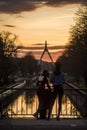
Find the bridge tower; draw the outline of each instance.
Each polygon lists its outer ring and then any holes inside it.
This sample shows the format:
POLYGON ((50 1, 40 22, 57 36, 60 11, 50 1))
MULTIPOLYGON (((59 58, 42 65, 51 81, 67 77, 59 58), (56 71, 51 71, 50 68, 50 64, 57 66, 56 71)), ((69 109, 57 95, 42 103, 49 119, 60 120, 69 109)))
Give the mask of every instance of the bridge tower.
POLYGON ((47 45, 47 41, 45 41, 45 46, 40 58, 39 63, 41 63, 41 61, 45 53, 46 52, 47 52, 49 57, 53 64, 53 60, 51 55, 48 49, 47 45))
POLYGON ((41 64, 41 70, 42 72, 45 68, 49 70, 49 71, 52 70, 52 69, 54 66, 53 60, 51 55, 48 49, 47 45, 47 41, 45 41, 45 46, 40 58, 40 61, 39 59, 38 64, 41 64), (52 63, 51 63, 47 65, 47 63, 42 62, 42 59, 45 53, 46 51, 48 55, 52 63))

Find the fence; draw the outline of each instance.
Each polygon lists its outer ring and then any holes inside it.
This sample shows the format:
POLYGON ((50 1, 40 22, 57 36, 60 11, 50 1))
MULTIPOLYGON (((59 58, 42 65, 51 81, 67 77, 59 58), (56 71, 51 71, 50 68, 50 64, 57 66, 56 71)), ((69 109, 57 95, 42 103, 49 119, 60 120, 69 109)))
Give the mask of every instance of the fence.
MULTIPOLYGON (((24 87, 22 88, 16 88, 6 89, 3 93, 0 89, 0 117, 3 118, 18 118, 29 117, 33 117, 34 112, 37 110, 38 106, 38 99, 36 94, 36 90, 38 89, 31 89, 24 87)), ((72 88, 71 89, 66 87, 64 90, 64 94, 65 93, 63 97, 62 103, 61 118, 76 118, 84 116, 87 112, 86 107, 86 103, 87 99, 85 95, 86 91, 85 89, 77 90, 76 90, 72 88), (79 93, 79 91, 84 91, 84 95, 83 93, 79 93)), ((56 99, 54 104, 52 112, 52 116, 53 118, 57 115, 58 109, 58 100, 56 99)))

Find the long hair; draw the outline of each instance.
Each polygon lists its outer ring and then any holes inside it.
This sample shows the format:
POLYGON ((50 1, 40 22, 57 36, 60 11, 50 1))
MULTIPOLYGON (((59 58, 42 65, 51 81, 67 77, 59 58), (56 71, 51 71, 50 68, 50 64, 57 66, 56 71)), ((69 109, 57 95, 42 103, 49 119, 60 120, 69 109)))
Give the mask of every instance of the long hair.
POLYGON ((42 75, 48 77, 49 77, 49 73, 47 69, 44 70, 42 75))

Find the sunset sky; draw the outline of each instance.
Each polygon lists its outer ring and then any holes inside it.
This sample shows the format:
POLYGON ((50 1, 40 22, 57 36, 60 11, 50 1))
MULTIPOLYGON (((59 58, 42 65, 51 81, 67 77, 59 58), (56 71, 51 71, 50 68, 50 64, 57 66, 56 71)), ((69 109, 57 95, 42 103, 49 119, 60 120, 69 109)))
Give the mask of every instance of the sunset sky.
MULTIPOLYGON (((0 0, 0 32, 3 31, 9 31, 19 36, 20 44, 24 46, 31 47, 33 47, 27 50, 30 51, 32 51, 36 58, 40 58, 41 52, 42 54, 43 48, 39 49, 40 46, 44 47, 45 40, 47 40, 48 44, 49 51, 50 51, 54 60, 55 62, 55 60, 62 51, 62 48, 58 49, 57 45, 58 46, 66 45, 68 43, 69 33, 69 32, 71 25, 74 25, 74 17, 76 12, 80 6, 80 4, 84 4, 85 2, 85 0, 0 0), (52 46, 55 46, 55 48, 52 48, 52 46), (34 49, 31 49, 33 48, 34 46, 34 49), (51 49, 50 47, 51 45, 51 49), (35 48, 36 46, 36 50, 35 48)), ((46 57, 45 57, 46 59, 48 58, 46 57)))

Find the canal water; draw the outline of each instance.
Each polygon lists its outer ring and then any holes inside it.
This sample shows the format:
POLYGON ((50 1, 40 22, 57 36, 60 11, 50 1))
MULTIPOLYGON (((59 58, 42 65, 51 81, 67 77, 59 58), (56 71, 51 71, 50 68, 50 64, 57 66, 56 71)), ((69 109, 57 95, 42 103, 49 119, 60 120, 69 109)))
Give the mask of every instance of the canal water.
MULTIPOLYGON (((36 93, 35 95, 35 91, 30 90, 28 91, 20 92, 21 94, 17 96, 11 104, 7 107, 5 111, 7 111, 9 117, 16 118, 20 118, 18 117, 22 118, 25 117, 25 118, 29 117, 33 117, 33 115, 36 111, 38 107, 38 99, 36 93)), ((61 116, 59 117, 66 118, 75 118, 80 117, 80 114, 76 109, 69 99, 66 95, 63 96, 62 105, 61 116)), ((58 109, 58 103, 57 98, 56 100, 53 107, 52 113, 52 117, 55 118, 57 113, 58 113, 57 107, 58 109)))

